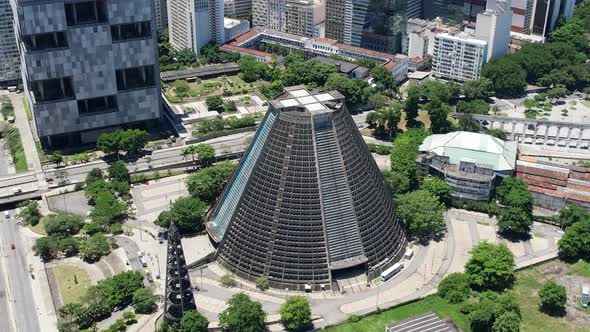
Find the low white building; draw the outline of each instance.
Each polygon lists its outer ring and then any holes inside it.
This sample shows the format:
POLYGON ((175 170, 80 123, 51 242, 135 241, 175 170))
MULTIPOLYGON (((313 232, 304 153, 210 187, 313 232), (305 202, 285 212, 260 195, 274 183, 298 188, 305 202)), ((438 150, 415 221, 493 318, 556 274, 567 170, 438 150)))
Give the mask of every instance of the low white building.
POLYGON ((435 36, 434 50, 432 68, 432 73, 434 77, 445 80, 466 81, 476 80, 480 77, 482 66, 486 62, 488 46, 487 42, 473 37, 466 33, 461 33, 454 35, 446 33, 442 33, 435 36))
POLYGON ((249 30, 249 22, 246 20, 241 20, 233 19, 225 17, 224 20, 224 42, 228 42, 245 33, 249 30))
POLYGON ((409 62, 409 57, 401 54, 396 54, 395 59, 388 62, 384 65, 389 71, 391 71, 397 83, 400 83, 408 78, 409 62))

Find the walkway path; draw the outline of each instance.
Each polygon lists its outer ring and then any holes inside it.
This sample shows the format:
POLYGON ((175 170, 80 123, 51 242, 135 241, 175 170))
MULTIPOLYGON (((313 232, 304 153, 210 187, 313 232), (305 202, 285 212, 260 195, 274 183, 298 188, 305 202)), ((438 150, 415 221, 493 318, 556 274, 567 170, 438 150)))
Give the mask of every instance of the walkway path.
POLYGON ((23 103, 22 99, 23 95, 21 94, 11 94, 10 97, 14 108, 15 116, 15 125, 19 130, 28 167, 28 169, 34 171, 41 187, 42 188, 47 186, 39 157, 36 148, 35 142, 23 103))

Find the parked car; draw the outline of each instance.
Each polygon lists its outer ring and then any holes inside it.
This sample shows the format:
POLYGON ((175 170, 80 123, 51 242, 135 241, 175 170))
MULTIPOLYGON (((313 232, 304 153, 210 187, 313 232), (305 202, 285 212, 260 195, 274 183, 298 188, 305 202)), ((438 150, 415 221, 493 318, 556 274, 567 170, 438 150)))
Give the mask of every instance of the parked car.
POLYGON ((16 248, 15 244, 14 243, 10 245, 11 250, 15 250, 16 248))

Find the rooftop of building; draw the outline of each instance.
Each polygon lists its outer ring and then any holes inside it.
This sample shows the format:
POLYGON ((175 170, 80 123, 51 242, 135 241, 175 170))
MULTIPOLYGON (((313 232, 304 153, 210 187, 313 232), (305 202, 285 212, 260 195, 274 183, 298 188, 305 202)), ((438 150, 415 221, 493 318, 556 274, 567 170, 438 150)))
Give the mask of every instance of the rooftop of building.
POLYGON ((318 56, 311 59, 309 60, 312 61, 317 61, 325 63, 331 64, 337 67, 340 72, 348 74, 354 70, 359 67, 359 65, 344 61, 342 61, 330 58, 318 56))
POLYGON ((393 60, 388 62, 384 65, 386 69, 391 70, 395 68, 396 67, 402 63, 393 60))
POLYGON ((271 103, 275 109, 289 111, 295 108, 306 111, 306 114, 315 114, 319 113, 332 112, 335 108, 332 104, 343 102, 344 96, 337 91, 320 92, 316 91, 310 91, 301 86, 286 87, 284 93, 280 95, 274 100, 271 103))
POLYGON ((235 19, 226 17, 224 17, 224 28, 231 28, 236 26, 242 23, 243 22, 248 22, 244 20, 235 19))
POLYGON ((418 149, 423 152, 432 152, 441 156, 449 156, 451 164, 459 164, 462 159, 469 158, 480 164, 487 164, 492 165, 495 171, 508 171, 515 170, 517 150, 517 143, 510 141, 503 141, 490 135, 468 132, 459 131, 446 134, 438 134, 427 137, 418 149))
POLYGON ((460 41, 467 42, 473 44, 482 46, 486 46, 488 42, 476 38, 470 34, 465 32, 462 32, 454 34, 444 32, 436 35, 436 38, 442 38, 450 40, 460 41))

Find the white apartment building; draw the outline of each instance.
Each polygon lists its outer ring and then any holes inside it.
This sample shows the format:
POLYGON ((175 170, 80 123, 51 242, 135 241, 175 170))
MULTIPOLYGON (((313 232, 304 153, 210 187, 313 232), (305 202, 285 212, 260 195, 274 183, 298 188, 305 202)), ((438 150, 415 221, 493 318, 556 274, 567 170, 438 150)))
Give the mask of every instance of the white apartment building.
POLYGON ((289 0, 287 3, 287 9, 286 32, 292 34, 308 37, 324 37, 325 25, 325 4, 324 0, 289 0))
POLYGON ((159 35, 168 25, 167 1, 168 0, 153 0, 154 2, 155 17, 156 31, 157 31, 159 35))
POLYGON ((487 49, 488 45, 486 41, 474 38, 466 33, 461 33, 454 35, 446 33, 440 33, 435 36, 432 69, 432 75, 437 78, 445 80, 451 80, 464 82, 479 79, 481 73, 481 69, 487 58, 487 49))
POLYGON ((508 52, 510 41, 510 36, 512 16, 511 0, 488 0, 486 10, 477 15, 476 27, 474 36, 479 39, 484 40, 488 43, 488 49, 486 62, 492 58, 505 56, 508 52))
POLYGON ((176 49, 183 49, 190 48, 199 56, 201 48, 211 42, 224 43, 225 30, 224 29, 224 0, 168 0, 168 12, 170 43, 176 49))
POLYGON ((459 28, 443 24, 443 20, 439 18, 432 20, 425 20, 416 18, 412 18, 407 20, 406 30, 407 42, 403 44, 402 53, 408 54, 409 58, 415 58, 417 57, 424 58, 428 56, 432 56, 434 51, 434 38, 437 33, 442 33, 444 32, 452 34, 460 32, 459 28))
POLYGON ((253 22, 253 26, 263 27, 277 31, 284 32, 300 36, 311 37, 323 37, 325 29, 325 19, 326 15, 325 4, 325 0, 254 0, 253 22))

